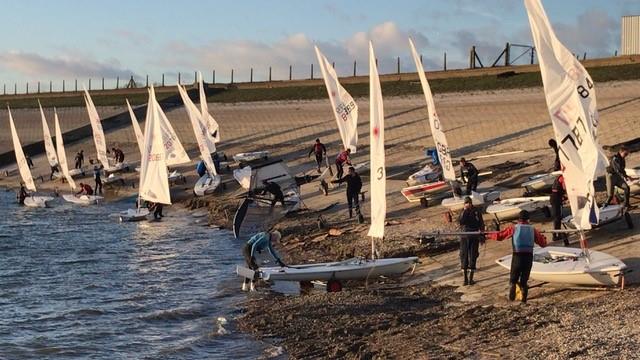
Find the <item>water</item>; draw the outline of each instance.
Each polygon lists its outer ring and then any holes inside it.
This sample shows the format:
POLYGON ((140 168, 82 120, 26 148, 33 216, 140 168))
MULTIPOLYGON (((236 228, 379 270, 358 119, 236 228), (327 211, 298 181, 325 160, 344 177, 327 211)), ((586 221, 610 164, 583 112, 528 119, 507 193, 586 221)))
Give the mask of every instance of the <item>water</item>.
POLYGON ((197 225, 191 216, 175 215, 170 207, 165 209, 166 215, 162 222, 150 222, 120 224, 108 215, 127 208, 132 201, 82 207, 57 199, 52 209, 26 209, 15 204, 15 194, 0 189, 0 358, 24 358, 167 359, 254 358, 263 354, 263 346, 234 329, 233 318, 238 315, 238 304, 244 297, 239 288, 241 284, 233 273, 235 264, 241 263, 240 244, 228 233, 197 225))

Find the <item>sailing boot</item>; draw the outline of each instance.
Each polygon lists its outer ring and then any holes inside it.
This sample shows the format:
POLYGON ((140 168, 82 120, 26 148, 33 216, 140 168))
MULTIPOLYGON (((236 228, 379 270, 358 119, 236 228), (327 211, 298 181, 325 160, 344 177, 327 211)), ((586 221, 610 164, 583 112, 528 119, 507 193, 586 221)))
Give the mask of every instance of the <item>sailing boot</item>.
POLYGON ((474 271, 473 269, 469 271, 469 285, 474 285, 475 283, 474 278, 473 280, 474 276, 474 271))
POLYGON ((364 216, 361 214, 359 206, 357 206, 355 210, 356 210, 357 219, 359 224, 363 224, 364 222, 364 216))
POLYGON ((465 286, 470 284, 469 283, 468 273, 466 269, 463 269, 462 271, 464 279, 463 285, 465 286))
POLYGON ((526 304, 527 300, 528 292, 528 287, 529 286, 525 285, 521 287, 522 295, 522 300, 521 300, 523 304, 526 304))
POLYGON ((242 287, 242 291, 245 292, 249 290, 249 280, 247 279, 246 278, 243 282, 242 287))
POLYGON ((250 284, 250 290, 251 292, 255 292, 256 291, 254 281, 251 281, 250 284))
POLYGON ((351 219, 353 217, 353 213, 352 208, 349 208, 349 218, 351 219))
POLYGON ((508 298, 510 301, 514 301, 516 296, 516 283, 511 283, 510 286, 508 298))

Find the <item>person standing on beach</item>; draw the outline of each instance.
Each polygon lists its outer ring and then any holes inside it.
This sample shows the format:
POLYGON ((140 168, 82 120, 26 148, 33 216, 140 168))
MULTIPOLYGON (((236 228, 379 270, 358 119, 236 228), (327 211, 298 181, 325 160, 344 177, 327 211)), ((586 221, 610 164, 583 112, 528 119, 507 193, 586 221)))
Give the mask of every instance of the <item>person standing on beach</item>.
POLYGON ((360 176, 355 170, 355 168, 351 166, 348 171, 348 174, 339 180, 340 183, 345 182, 347 183, 346 193, 348 205, 349 215, 350 220, 353 216, 353 207, 355 207, 356 215, 359 222, 364 222, 362 216, 360 212, 359 201, 359 197, 361 190, 362 186, 362 182, 360 176))
MULTIPOLYGON (((484 240, 484 235, 479 234, 477 235, 463 235, 460 240, 460 249, 459 253, 462 271, 464 279, 463 285, 475 285, 474 274, 476 268, 476 262, 479 255, 479 243, 484 240)), ((459 222, 463 232, 480 232, 484 231, 485 227, 484 221, 481 213, 478 208, 474 207, 471 198, 467 196, 464 200, 464 207, 459 218, 459 222)))
POLYGON ((559 148, 555 139, 549 139, 548 144, 555 154, 555 158, 554 162, 553 171, 557 171, 561 170, 561 166, 559 154, 559 148))
MULTIPOLYGON (((554 182, 551 189, 552 192, 550 196, 551 209, 553 220, 554 230, 558 230, 561 229, 562 212, 563 204, 567 197, 566 186, 562 173, 554 182)), ((553 233, 553 241, 559 240, 562 238, 565 246, 569 246, 569 242, 567 236, 562 236, 566 234, 553 233)))
MULTIPOLYGON (((272 247, 272 243, 281 240, 281 235, 279 231, 273 231, 271 232, 261 232, 254 235, 248 240, 243 249, 243 255, 248 268, 255 271, 259 268, 256 258, 257 254, 267 250, 271 256, 279 266, 284 267, 286 266, 272 247)), ((250 282, 250 289, 251 291, 255 290, 252 279, 245 279, 242 289, 246 291, 250 282)))
POLYGON ((313 146, 308 155, 309 158, 313 152, 314 155, 315 153, 315 158, 317 165, 317 170, 319 174, 321 171, 321 165, 323 160, 326 155, 326 149, 325 145, 321 142, 319 138, 317 138, 313 146))
POLYGON ((25 156, 27 164, 30 170, 31 169, 34 167, 34 164, 30 156, 31 155, 26 154, 25 156))
POLYGON ((478 182, 478 177, 479 173, 476 167, 470 162, 466 161, 465 157, 460 159, 461 170, 461 174, 460 176, 466 184, 466 195, 470 195, 477 190, 478 182))
POLYGON ((95 193, 98 194, 102 194, 102 186, 103 186, 101 178, 101 172, 102 166, 96 166, 98 165, 94 166, 94 171, 95 189, 95 193))
POLYGON ((350 157, 351 150, 348 147, 347 149, 341 152, 336 158, 335 162, 337 170, 337 174, 335 178, 340 179, 342 178, 344 173, 343 170, 343 166, 346 164, 350 166, 352 165, 350 157))
POLYGON ((608 196, 604 206, 609 205, 613 198, 616 186, 624 191, 624 198, 623 207, 628 209, 630 198, 630 188, 626 181, 631 180, 631 178, 626 173, 626 163, 625 159, 629 153, 628 149, 624 146, 621 146, 618 152, 611 158, 610 163, 606 170, 606 187, 608 196))
POLYGON ((82 164, 84 160, 84 157, 83 150, 81 150, 76 154, 75 159, 75 169, 80 169, 82 168, 82 164))
POLYGON ((207 172, 206 166, 203 160, 200 160, 197 165, 196 168, 197 173, 199 176, 200 177, 204 176, 207 172))
POLYGON ((20 205, 24 205, 24 202, 26 198, 30 196, 30 194, 28 193, 26 188, 24 182, 20 182, 20 187, 17 198, 20 205))
POLYGON ((517 225, 511 225, 501 231, 489 234, 489 238, 493 240, 501 241, 507 238, 512 238, 512 259, 510 269, 510 288, 508 297, 511 302, 516 299, 516 288, 519 284, 522 294, 522 302, 526 304, 528 293, 528 282, 533 262, 533 255, 534 243, 544 248, 547 244, 546 239, 539 231, 529 224, 529 212, 523 209, 519 215, 519 219, 517 225))

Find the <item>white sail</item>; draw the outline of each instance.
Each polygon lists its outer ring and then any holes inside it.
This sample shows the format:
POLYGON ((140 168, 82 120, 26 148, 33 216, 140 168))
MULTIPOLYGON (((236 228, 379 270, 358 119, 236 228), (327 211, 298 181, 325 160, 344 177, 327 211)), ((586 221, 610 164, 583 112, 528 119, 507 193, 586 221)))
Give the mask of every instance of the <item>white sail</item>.
POLYGON ((211 151, 208 146, 206 138, 207 138, 208 129, 202 120, 202 114, 191 100, 186 91, 182 86, 178 85, 178 89, 194 131, 195 136, 198 144, 202 160, 203 160, 207 169, 211 175, 217 175, 217 174, 211 155, 211 151))
POLYGON ((358 137, 357 123, 358 117, 358 106, 350 95, 339 82, 338 77, 334 69, 327 59, 316 46, 315 50, 328 94, 334 113, 343 145, 345 149, 350 148, 352 153, 356 152, 358 137))
POLYGON ((216 151, 215 144, 220 141, 220 135, 219 126, 215 119, 211 115, 208 110, 208 105, 204 88, 202 76, 200 72, 198 72, 200 107, 200 111, 202 115, 202 121, 205 125, 207 129, 207 135, 206 139, 208 143, 208 146, 212 153, 216 151))
POLYGON ((369 67, 370 71, 369 78, 370 85, 369 89, 370 93, 370 180, 371 214, 371 225, 367 235, 376 238, 383 238, 384 234, 384 227, 386 215, 386 179, 385 160, 384 137, 384 113, 381 89, 379 77, 376 65, 375 56, 371 42, 369 44, 369 67))
POLYGON ((35 183, 33 179, 18 136, 10 109, 8 108, 9 118, 15 155, 20 175, 27 189, 31 191, 36 191, 35 183))
POLYGON ((57 112, 54 107, 54 116, 55 130, 57 150, 57 156, 59 163, 60 170, 64 176, 72 190, 75 190, 76 186, 74 181, 69 171, 66 156, 62 134, 61 128, 59 122, 57 112))
POLYGON ((97 154, 97 158, 102 164, 108 170, 110 167, 107 156, 106 149, 106 142, 104 132, 101 123, 101 121, 94 104, 87 90, 84 88, 84 98, 86 105, 92 129, 94 141, 96 148, 97 154))
POLYGON ((161 127, 162 119, 160 106, 157 103, 153 86, 150 89, 150 95, 145 124, 144 141, 144 150, 142 156, 140 173, 139 194, 140 198, 154 203, 171 204, 166 158, 165 147, 163 140, 163 131, 161 127))
POLYGON ((455 172, 450 155, 449 148, 443 128, 435 108, 435 104, 430 87, 425 75, 424 69, 419 56, 411 39, 409 39, 412 54, 420 80, 427 105, 428 116, 432 135, 443 171, 444 178, 450 181, 456 180, 455 172))
POLYGON ((577 224, 583 229, 590 229, 592 223, 597 223, 599 213, 596 202, 593 181, 604 169, 608 162, 597 139, 598 116, 595 89, 591 78, 585 69, 566 47, 557 39, 539 0, 525 0, 531 29, 538 56, 547 104, 561 156, 561 162, 566 168, 563 172, 567 187, 567 192, 572 212, 577 224))
POLYGON ((137 119, 134 112, 133 111, 129 102, 126 98, 126 102, 132 123, 138 146, 141 154, 144 152, 143 147, 144 141, 144 137, 141 130, 137 119))
POLYGON ((47 121, 45 116, 41 105, 39 99, 38 101, 39 107, 41 115, 43 130, 43 134, 45 150, 47 157, 49 163, 52 167, 59 163, 57 158, 55 147, 54 147, 47 121))
MULTIPOLYGON (((188 163, 190 160, 187 154, 177 136, 173 128, 157 100, 154 92, 154 101, 149 103, 154 106, 159 118, 162 137, 166 154, 166 162, 168 166, 178 165, 188 163)), ((144 135, 146 140, 146 129, 144 135)), ((145 123, 145 130, 147 127, 145 123)))

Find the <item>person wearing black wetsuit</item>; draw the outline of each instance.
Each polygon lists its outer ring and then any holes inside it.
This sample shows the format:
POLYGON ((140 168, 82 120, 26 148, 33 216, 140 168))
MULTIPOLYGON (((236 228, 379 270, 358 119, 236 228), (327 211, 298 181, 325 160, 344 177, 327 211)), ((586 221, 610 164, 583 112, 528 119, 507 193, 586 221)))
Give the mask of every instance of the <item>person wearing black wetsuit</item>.
POLYGON ((348 205, 349 214, 349 218, 353 218, 353 213, 352 211, 354 207, 359 220, 360 220, 361 216, 359 204, 359 196, 361 191, 362 185, 362 181, 359 175, 356 171, 354 167, 349 167, 348 174, 340 179, 340 183, 345 182, 347 183, 346 193, 348 205))
POLYGON ((277 202, 281 202, 282 206, 285 207, 284 196, 280 186, 277 183, 266 180, 263 181, 264 188, 261 194, 264 195, 267 193, 271 193, 274 197, 271 203, 272 209, 276 204, 277 202))
POLYGON ((471 195, 472 191, 474 192, 477 190, 478 182, 478 177, 479 173, 476 167, 470 162, 466 161, 465 157, 460 159, 461 169, 461 176, 462 180, 466 183, 466 195, 471 195))
POLYGON ((625 158, 628 156, 629 152, 626 147, 622 146, 616 154, 610 159, 610 164, 607 168, 606 181, 607 192, 608 196, 605 205, 611 204, 610 203, 614 197, 615 187, 621 188, 624 192, 624 201, 623 205, 626 209, 629 207, 630 193, 630 188, 626 181, 631 179, 626 173, 626 163, 625 158))
MULTIPOLYGON (((476 262, 479 255, 479 243, 484 239, 484 235, 465 235, 460 238, 460 250, 459 254, 464 280, 464 285, 471 285, 475 284, 474 277, 474 273, 476 269, 476 262)), ((463 232, 477 232, 484 231, 485 226, 481 212, 479 209, 473 206, 471 198, 467 196, 464 200, 464 208, 459 217, 459 223, 463 232)))
MULTIPOLYGON (((551 209, 553 220, 554 230, 558 230, 561 229, 562 211, 563 203, 566 198, 566 187, 563 175, 561 174, 554 182, 552 185, 552 192, 550 196, 551 209)), ((565 246, 569 245, 568 238, 562 234, 553 233, 553 240, 556 241, 562 238, 564 242, 565 246)))

